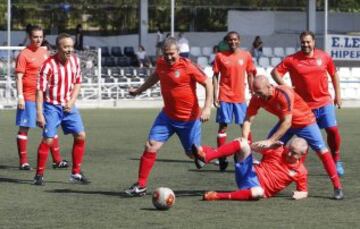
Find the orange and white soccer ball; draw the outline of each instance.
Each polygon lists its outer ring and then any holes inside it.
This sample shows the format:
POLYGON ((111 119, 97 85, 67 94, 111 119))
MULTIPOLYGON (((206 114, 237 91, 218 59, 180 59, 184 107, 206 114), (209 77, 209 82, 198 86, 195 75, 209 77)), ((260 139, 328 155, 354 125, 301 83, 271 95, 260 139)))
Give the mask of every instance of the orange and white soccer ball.
POLYGON ((172 207, 175 203, 175 195, 173 191, 169 188, 165 187, 160 187, 156 189, 155 189, 152 195, 152 202, 155 207, 160 210, 166 210, 172 207))

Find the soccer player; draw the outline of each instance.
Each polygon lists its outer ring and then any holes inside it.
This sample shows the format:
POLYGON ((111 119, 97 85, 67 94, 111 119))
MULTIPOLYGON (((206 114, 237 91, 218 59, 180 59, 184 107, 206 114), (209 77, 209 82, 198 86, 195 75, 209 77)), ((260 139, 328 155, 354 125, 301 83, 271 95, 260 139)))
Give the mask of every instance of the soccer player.
POLYGON ((238 138, 229 143, 222 146, 217 149, 213 149, 207 146, 199 147, 193 147, 193 152, 196 157, 206 163, 215 158, 223 156, 236 155, 235 172, 235 179, 239 190, 231 192, 217 192, 211 191, 204 194, 203 199, 208 201, 215 200, 256 200, 263 197, 268 198, 273 196, 294 182, 296 183, 296 191, 293 192, 292 198, 296 200, 302 199, 308 197, 307 184, 307 176, 308 172, 303 163, 302 157, 308 152, 308 144, 303 138, 295 138, 290 142, 288 147, 283 146, 280 142, 276 142, 268 148, 264 149, 255 146, 258 144, 249 145, 247 139, 242 138, 238 138), (258 164, 253 164, 251 149, 263 155, 261 162, 258 164))
POLYGON ((56 38, 57 53, 46 60, 43 65, 40 72, 37 84, 36 101, 36 113, 37 125, 43 129, 43 138, 38 148, 37 167, 36 173, 34 180, 34 185, 43 185, 44 181, 43 177, 46 165, 49 148, 51 148, 54 142, 54 135, 55 137, 60 124, 65 134, 73 134, 74 140, 72 152, 72 173, 70 177, 70 181, 76 183, 85 184, 90 183, 80 170, 80 168, 85 150, 85 133, 83 123, 79 112, 75 105, 80 90, 82 78, 79 58, 73 54, 74 46, 74 42, 69 34, 61 33, 56 38))
MULTIPOLYGON (((23 50, 22 50, 18 56, 16 66, 16 84, 18 99, 16 118, 16 124, 19 128, 17 138, 17 146, 20 163, 19 170, 30 170, 31 168, 28 161, 27 152, 28 133, 30 128, 36 128, 36 107, 35 103, 36 85, 36 79, 42 64, 49 56, 48 51, 41 46, 44 36, 42 27, 37 26, 32 26, 29 31, 28 35, 31 43, 23 50)), ((53 159, 53 168, 67 168, 69 163, 61 158, 58 137, 59 136, 55 135, 52 147, 50 149, 53 159)))
POLYGON ((250 127, 259 109, 263 108, 270 113, 273 114, 279 118, 279 121, 271 130, 266 140, 256 142, 253 146, 261 148, 267 148, 279 141, 286 143, 294 135, 304 138, 319 157, 334 187, 334 199, 343 199, 343 194, 341 182, 336 170, 335 164, 323 140, 320 129, 316 123, 315 117, 311 110, 304 100, 291 88, 285 85, 275 86, 271 85, 266 77, 266 76, 259 75, 254 78, 253 85, 253 95, 249 103, 246 117, 244 123, 242 137, 247 138, 250 131, 250 127))
POLYGON ((146 194, 148 178, 156 159, 157 153, 165 142, 175 133, 177 134, 187 155, 192 158, 191 148, 192 144, 201 145, 201 122, 208 121, 210 116, 212 99, 212 89, 211 80, 207 78, 205 74, 187 58, 180 57, 178 48, 176 43, 176 39, 170 37, 165 40, 163 46, 163 56, 158 58, 155 71, 138 89, 130 88, 129 93, 134 96, 138 95, 155 84, 160 82, 161 91, 164 103, 164 107, 155 120, 149 134, 148 139, 145 144, 145 148, 140 160, 138 178, 137 182, 125 191, 129 196, 142 196, 146 194), (196 93, 196 83, 200 84, 205 88, 206 96, 203 109, 199 108, 198 99, 196 93))
MULTIPOLYGON (((251 80, 256 74, 256 69, 253 63, 252 57, 250 53, 246 51, 242 51, 240 48, 240 35, 236 32, 232 31, 227 34, 225 38, 230 49, 229 51, 220 52, 216 53, 213 69, 214 74, 213 78, 214 96, 214 105, 217 109, 216 121, 219 125, 217 136, 217 145, 218 147, 224 144, 227 138, 227 133, 226 133, 228 125, 232 123, 234 118, 234 122, 242 127, 243 122, 246 112, 247 107, 245 99, 245 78, 247 75, 247 80, 250 92, 251 92, 251 80)), ((228 162, 226 158, 219 158, 219 167, 220 171, 225 171, 228 165, 228 162)))
POLYGON ((344 170, 343 165, 340 159, 340 151, 341 139, 338 127, 337 126, 334 103, 340 109, 342 104, 341 96, 339 76, 337 72, 332 58, 324 51, 315 48, 315 34, 309 31, 304 31, 300 35, 301 50, 293 54, 286 57, 271 73, 274 80, 281 85, 286 84, 282 77, 288 72, 289 72, 292 84, 295 90, 307 103, 312 110, 316 117, 317 123, 322 130, 324 127, 327 134, 327 142, 337 167, 337 171, 340 176, 344 176, 344 170), (334 100, 332 100, 328 87, 328 75, 329 73, 335 94, 334 100))

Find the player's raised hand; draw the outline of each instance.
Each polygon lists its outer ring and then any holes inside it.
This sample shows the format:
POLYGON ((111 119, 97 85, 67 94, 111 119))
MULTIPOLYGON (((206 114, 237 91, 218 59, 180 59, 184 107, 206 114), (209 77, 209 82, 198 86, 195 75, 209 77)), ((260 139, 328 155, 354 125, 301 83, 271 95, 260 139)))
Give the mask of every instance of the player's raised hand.
POLYGON ((41 128, 45 128, 44 127, 46 123, 45 119, 42 113, 40 114, 38 114, 36 120, 36 125, 41 128))
POLYGON ((136 88, 130 87, 128 90, 129 94, 132 96, 137 96, 138 94, 138 90, 136 88))

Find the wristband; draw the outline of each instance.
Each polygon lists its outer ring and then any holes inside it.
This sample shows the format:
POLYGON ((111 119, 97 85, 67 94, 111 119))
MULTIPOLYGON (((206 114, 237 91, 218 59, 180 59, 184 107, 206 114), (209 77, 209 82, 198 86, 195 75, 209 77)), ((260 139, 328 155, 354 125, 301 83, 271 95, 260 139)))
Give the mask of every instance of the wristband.
POLYGON ((24 99, 24 96, 21 94, 19 94, 18 97, 18 99, 24 99))

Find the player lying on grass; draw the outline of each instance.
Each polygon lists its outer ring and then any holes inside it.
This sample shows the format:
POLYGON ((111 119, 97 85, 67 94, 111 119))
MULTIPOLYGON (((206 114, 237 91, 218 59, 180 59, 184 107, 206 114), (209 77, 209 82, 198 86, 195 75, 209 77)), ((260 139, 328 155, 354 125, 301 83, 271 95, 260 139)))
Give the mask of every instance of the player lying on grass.
POLYGON ((284 146, 280 141, 273 144, 268 148, 262 148, 255 142, 250 146, 247 139, 243 138, 239 138, 216 149, 207 146, 197 147, 193 144, 192 151, 195 157, 203 162, 207 163, 216 158, 227 156, 235 154, 235 179, 239 189, 231 192, 219 192, 209 191, 204 194, 203 199, 208 201, 217 200, 256 200, 262 198, 268 198, 273 196, 284 189, 294 181, 296 184, 296 189, 293 193, 292 198, 296 200, 302 199, 308 197, 307 186, 307 170, 304 165, 302 159, 308 150, 308 143, 302 138, 295 138, 289 143, 288 147, 284 146), (252 150, 257 152, 263 155, 260 164, 253 164, 252 150))

